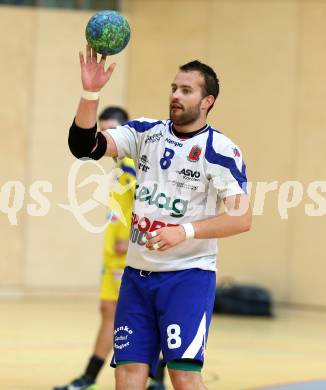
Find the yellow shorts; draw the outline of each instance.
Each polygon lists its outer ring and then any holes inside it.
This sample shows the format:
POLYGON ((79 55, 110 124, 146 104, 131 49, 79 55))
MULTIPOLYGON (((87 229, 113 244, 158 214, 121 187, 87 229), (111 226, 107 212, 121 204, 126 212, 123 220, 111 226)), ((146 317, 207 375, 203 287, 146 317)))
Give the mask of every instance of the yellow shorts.
POLYGON ((100 300, 110 300, 117 301, 118 298, 122 275, 125 267, 125 262, 126 256, 120 256, 112 257, 111 255, 109 259, 105 254, 100 286, 100 300))

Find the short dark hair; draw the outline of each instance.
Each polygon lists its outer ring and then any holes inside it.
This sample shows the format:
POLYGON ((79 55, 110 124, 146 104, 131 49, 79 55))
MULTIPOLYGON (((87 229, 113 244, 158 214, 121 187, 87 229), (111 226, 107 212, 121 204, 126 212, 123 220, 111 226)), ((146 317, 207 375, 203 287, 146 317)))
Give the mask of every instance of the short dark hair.
MULTIPOLYGON (((194 60, 183 65, 178 68, 184 72, 197 71, 204 77, 203 96, 212 95, 216 100, 219 94, 219 81, 215 72, 211 67, 197 60, 194 60)), ((207 112, 209 112, 214 105, 215 101, 214 102, 207 112)))
POLYGON ((128 115, 127 111, 120 107, 116 106, 109 106, 104 109, 99 116, 99 120, 106 120, 113 119, 117 120, 120 124, 122 124, 126 123, 129 119, 129 115, 128 115))

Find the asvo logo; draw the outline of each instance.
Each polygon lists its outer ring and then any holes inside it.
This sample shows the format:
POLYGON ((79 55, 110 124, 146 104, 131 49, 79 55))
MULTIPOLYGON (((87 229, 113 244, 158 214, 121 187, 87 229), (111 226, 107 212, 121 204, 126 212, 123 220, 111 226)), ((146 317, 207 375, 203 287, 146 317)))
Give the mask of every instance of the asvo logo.
POLYGON ((182 170, 176 172, 181 175, 182 175, 185 180, 199 181, 200 176, 200 172, 198 171, 194 171, 190 169, 183 168, 182 170))

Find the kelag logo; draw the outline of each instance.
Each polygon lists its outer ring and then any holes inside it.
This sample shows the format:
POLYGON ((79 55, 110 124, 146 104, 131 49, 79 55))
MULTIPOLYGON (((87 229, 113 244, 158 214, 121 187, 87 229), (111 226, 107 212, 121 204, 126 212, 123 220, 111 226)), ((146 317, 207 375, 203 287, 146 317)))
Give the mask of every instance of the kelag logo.
POLYGON ((158 185, 154 184, 153 188, 149 188, 145 186, 141 186, 137 183, 135 191, 135 200, 139 200, 141 202, 146 202, 150 205, 154 205, 158 208, 162 208, 166 210, 170 211, 170 216, 178 218, 184 216, 187 210, 188 204, 188 200, 178 199, 173 199, 162 192, 157 193, 158 185))

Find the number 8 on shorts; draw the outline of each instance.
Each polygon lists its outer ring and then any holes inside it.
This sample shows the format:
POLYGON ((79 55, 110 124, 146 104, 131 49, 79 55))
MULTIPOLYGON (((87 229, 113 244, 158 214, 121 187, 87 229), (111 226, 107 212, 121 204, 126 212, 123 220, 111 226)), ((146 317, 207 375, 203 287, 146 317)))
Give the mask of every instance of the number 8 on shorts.
POLYGON ((169 349, 176 349, 180 347, 182 341, 180 336, 181 330, 179 325, 175 324, 170 324, 167 328, 167 334, 168 338, 167 339, 167 344, 169 349))

